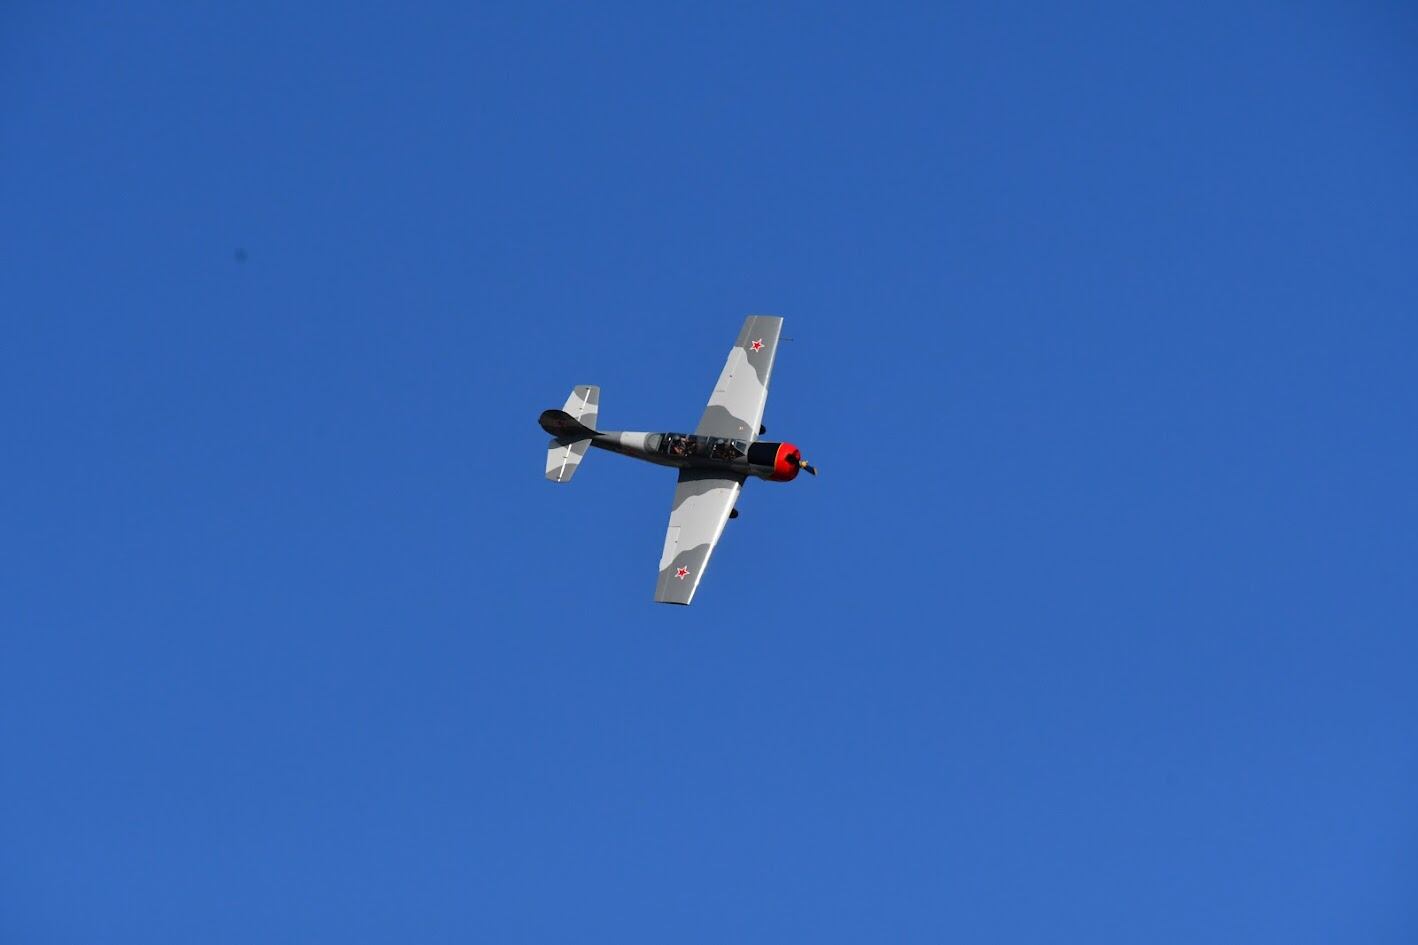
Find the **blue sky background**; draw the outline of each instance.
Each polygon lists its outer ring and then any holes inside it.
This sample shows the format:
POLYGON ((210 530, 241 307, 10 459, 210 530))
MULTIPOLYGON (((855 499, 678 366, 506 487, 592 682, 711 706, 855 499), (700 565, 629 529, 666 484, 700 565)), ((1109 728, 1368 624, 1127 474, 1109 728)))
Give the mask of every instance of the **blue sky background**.
POLYGON ((774 5, 234 5, 202 12, 161 4, 11 5, 0 14, 0 429, 0 938, 7 942, 1412 942, 1418 934, 1418 591, 1418 384, 1418 17, 1406 4, 774 5), (744 314, 787 316, 766 424, 824 470, 786 486, 750 483, 693 608, 651 604, 673 474, 597 453, 567 488, 545 483, 539 414, 579 383, 601 384, 604 428, 692 428, 744 314))

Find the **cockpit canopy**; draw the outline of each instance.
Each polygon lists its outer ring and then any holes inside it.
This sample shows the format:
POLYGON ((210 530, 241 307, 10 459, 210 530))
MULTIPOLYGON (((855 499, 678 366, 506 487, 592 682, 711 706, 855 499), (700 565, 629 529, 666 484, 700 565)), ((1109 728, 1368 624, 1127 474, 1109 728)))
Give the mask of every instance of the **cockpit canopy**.
POLYGON ((746 441, 722 437, 712 437, 673 433, 658 433, 647 436, 646 449, 651 452, 673 458, 698 458, 725 461, 741 460, 746 457, 749 445, 746 441))

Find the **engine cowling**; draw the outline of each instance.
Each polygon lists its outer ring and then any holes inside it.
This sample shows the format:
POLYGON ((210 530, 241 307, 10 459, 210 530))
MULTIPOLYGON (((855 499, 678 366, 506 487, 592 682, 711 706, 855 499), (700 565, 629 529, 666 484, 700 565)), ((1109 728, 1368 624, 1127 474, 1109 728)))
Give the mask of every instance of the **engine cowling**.
POLYGON ((793 480, 800 471, 801 452, 794 444, 783 442, 756 442, 749 446, 748 459, 755 475, 771 481, 785 482, 793 480))

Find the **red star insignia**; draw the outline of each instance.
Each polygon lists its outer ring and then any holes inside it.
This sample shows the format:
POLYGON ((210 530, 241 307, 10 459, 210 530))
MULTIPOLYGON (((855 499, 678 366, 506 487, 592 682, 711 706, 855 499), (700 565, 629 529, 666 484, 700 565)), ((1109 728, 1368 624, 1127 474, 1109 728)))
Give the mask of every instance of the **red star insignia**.
POLYGON ((679 579, 683 579, 689 575, 689 570, 684 567, 678 568, 675 576, 679 579))
POLYGON ((753 351, 757 351, 761 350, 764 346, 762 339, 757 339, 752 342, 750 346, 753 351))

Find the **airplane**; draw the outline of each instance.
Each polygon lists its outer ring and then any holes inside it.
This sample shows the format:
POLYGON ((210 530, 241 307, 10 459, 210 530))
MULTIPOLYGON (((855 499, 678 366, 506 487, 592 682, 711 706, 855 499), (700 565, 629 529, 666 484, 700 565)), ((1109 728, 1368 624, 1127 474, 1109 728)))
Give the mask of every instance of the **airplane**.
POLYGON ((782 326, 782 317, 757 315, 746 318, 694 433, 599 432, 593 428, 599 414, 599 386, 576 385, 563 408, 543 411, 538 424, 553 437, 548 446, 546 478, 557 483, 570 482, 589 446, 679 470, 654 598, 655 602, 690 605, 727 521, 739 515, 734 507, 742 486, 749 475, 772 482, 792 481, 802 469, 815 476, 818 470, 802 459, 801 451, 791 443, 758 440, 766 431, 761 423, 782 326))

